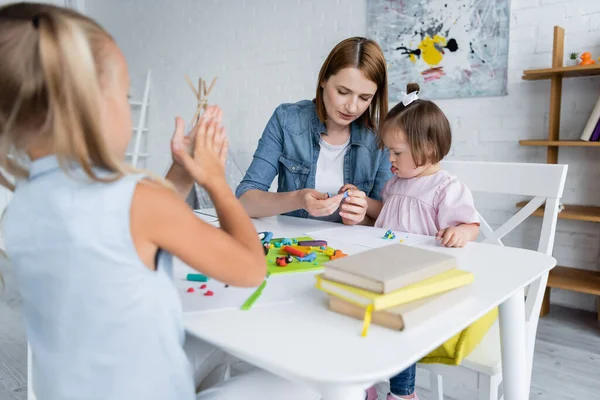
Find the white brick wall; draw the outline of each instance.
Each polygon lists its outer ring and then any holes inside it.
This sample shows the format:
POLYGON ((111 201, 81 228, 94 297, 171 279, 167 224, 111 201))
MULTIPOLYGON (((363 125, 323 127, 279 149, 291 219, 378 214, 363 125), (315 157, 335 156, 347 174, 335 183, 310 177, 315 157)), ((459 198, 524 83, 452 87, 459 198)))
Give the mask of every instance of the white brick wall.
MULTIPOLYGON (((86 13, 99 20, 114 35, 129 61, 135 95, 141 95, 145 71, 150 68, 153 72, 150 119, 151 134, 148 148, 153 155, 148 167, 158 173, 163 172, 169 161, 168 144, 175 114, 190 119, 194 111, 194 99, 184 80, 186 72, 196 79, 200 74, 208 80, 217 75, 219 79, 210 100, 224 107, 234 158, 242 172, 249 163, 258 138, 275 107, 281 102, 312 98, 320 65, 333 45, 345 37, 365 34, 365 0, 180 0, 172 3, 165 0, 130 1, 114 0, 86 0, 86 13)), ((549 81, 529 82, 521 80, 522 69, 551 66, 552 26, 559 25, 566 29, 565 52, 587 50, 600 57, 600 0, 512 0, 508 96, 438 101, 452 123, 454 130, 454 144, 450 158, 467 160, 545 162, 545 149, 520 147, 517 140, 543 138, 548 129, 549 81)), ((581 222, 559 221, 554 254, 562 265, 599 269, 600 225, 581 222)), ((598 149, 560 149, 559 161, 570 166, 564 202, 600 204, 600 169, 598 149)), ((565 79, 563 90, 561 137, 578 138, 600 92, 600 78, 565 79)), ((518 198, 477 196, 477 205, 492 225, 499 225, 515 212, 514 205, 518 198)), ((509 237, 507 244, 534 248, 541 221, 534 219, 509 237)), ((594 297, 560 291, 552 295, 555 302, 594 310, 594 297)), ((239 177, 239 173, 231 178, 234 184, 239 177)))

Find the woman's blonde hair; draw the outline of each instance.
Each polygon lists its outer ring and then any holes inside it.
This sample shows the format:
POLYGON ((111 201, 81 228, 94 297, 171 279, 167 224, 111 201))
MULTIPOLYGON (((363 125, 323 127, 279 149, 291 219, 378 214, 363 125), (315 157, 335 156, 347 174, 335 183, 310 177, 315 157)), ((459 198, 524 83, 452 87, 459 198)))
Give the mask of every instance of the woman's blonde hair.
POLYGON ((323 89, 321 85, 342 69, 350 67, 357 68, 368 79, 377 85, 377 91, 368 109, 361 116, 358 121, 374 132, 378 132, 380 124, 383 122, 388 110, 388 86, 386 62, 381 48, 375 41, 360 37, 352 37, 342 41, 334 47, 323 64, 319 73, 316 92, 316 112, 322 123, 328 119, 323 99, 323 89))
POLYGON ((90 179, 97 181, 112 181, 133 170, 109 152, 101 131, 100 108, 101 88, 114 78, 114 40, 102 27, 92 20, 71 10, 54 6, 30 3, 17 3, 0 7, 0 184, 14 191, 14 179, 23 179, 29 175, 26 165, 27 151, 31 146, 47 146, 57 157, 62 168, 67 171, 75 164, 79 165, 90 179), (98 167, 113 173, 108 176, 99 176, 92 167, 98 167))

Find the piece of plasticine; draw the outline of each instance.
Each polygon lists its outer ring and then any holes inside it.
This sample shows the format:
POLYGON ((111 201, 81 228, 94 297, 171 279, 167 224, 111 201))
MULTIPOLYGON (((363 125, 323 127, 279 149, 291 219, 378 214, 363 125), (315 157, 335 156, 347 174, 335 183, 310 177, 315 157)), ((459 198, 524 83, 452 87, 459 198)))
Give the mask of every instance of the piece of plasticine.
POLYGON ((208 286, 205 284, 204 284, 200 286, 200 289, 204 289, 208 286))
POLYGON ((191 281, 203 282, 207 282, 209 278, 206 276, 202 274, 187 274, 186 280, 191 281))
POLYGON ((303 262, 314 262, 317 256, 315 253, 311 253, 303 257, 297 257, 298 261, 303 262))
POLYGON ((208 290, 205 294, 204 292, 204 296, 213 296, 214 294, 212 291, 208 290))
POLYGON ((282 249, 287 253, 297 257, 305 257, 307 254, 300 251, 289 246, 286 246, 282 249))
POLYGON ((257 289, 246 301, 241 307, 241 310, 247 311, 251 308, 261 295, 263 290, 267 283, 267 282, 266 278, 263 282, 257 289))
POLYGON ((310 247, 314 247, 327 246, 327 241, 323 240, 308 240, 306 241, 299 241, 298 244, 300 246, 310 247))
POLYGON ((187 292, 189 293, 193 293, 195 291, 194 288, 190 288, 192 287, 188 288, 187 292))
POLYGON ((349 190, 346 190, 343 194, 343 199, 346 199, 349 195, 349 190))
POLYGON ((263 242, 270 243, 270 242, 273 237, 273 232, 267 232, 263 240, 263 242))

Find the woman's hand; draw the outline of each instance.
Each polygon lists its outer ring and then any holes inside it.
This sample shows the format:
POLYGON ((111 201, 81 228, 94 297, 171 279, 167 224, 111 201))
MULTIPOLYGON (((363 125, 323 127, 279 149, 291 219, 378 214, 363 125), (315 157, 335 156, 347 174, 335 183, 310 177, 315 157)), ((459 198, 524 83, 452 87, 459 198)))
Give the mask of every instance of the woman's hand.
POLYGON ((338 209, 344 194, 339 194, 330 198, 327 193, 322 193, 313 189, 303 189, 298 192, 302 204, 302 208, 306 210, 312 217, 322 217, 331 215, 338 209))
POLYGON ((338 193, 342 194, 342 198, 344 192, 348 191, 348 196, 343 201, 341 207, 340 215, 344 224, 349 225, 355 225, 361 223, 365 218, 367 212, 368 206, 367 198, 366 194, 355 186, 350 184, 346 184, 340 189, 338 193))
POLYGON ((209 189, 215 183, 220 182, 225 180, 225 174, 224 169, 228 147, 228 141, 226 137, 225 129, 221 126, 222 112, 218 107, 214 106, 209 112, 210 106, 207 110, 201 117, 188 136, 189 141, 181 140, 181 136, 177 137, 172 146, 173 152, 174 160, 184 166, 187 171, 200 186, 209 189))

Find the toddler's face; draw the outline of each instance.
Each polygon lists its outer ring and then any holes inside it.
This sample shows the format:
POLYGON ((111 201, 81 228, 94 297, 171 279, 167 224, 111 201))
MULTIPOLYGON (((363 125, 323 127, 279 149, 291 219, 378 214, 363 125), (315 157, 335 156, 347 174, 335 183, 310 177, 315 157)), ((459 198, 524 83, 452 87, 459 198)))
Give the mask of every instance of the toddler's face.
POLYGON ((396 128, 384 128, 383 135, 383 141, 386 147, 389 151, 389 159, 392 165, 391 172, 395 175, 401 178, 413 178, 419 176, 432 165, 428 162, 424 166, 416 167, 410 147, 407 141, 405 132, 396 128))
POLYGON ((116 45, 111 44, 114 48, 109 62, 112 63, 109 75, 101 84, 101 102, 103 133, 106 143, 110 152, 120 159, 124 159, 127 148, 132 136, 132 129, 131 112, 129 104, 129 98, 130 82, 126 62, 123 55, 116 45))

